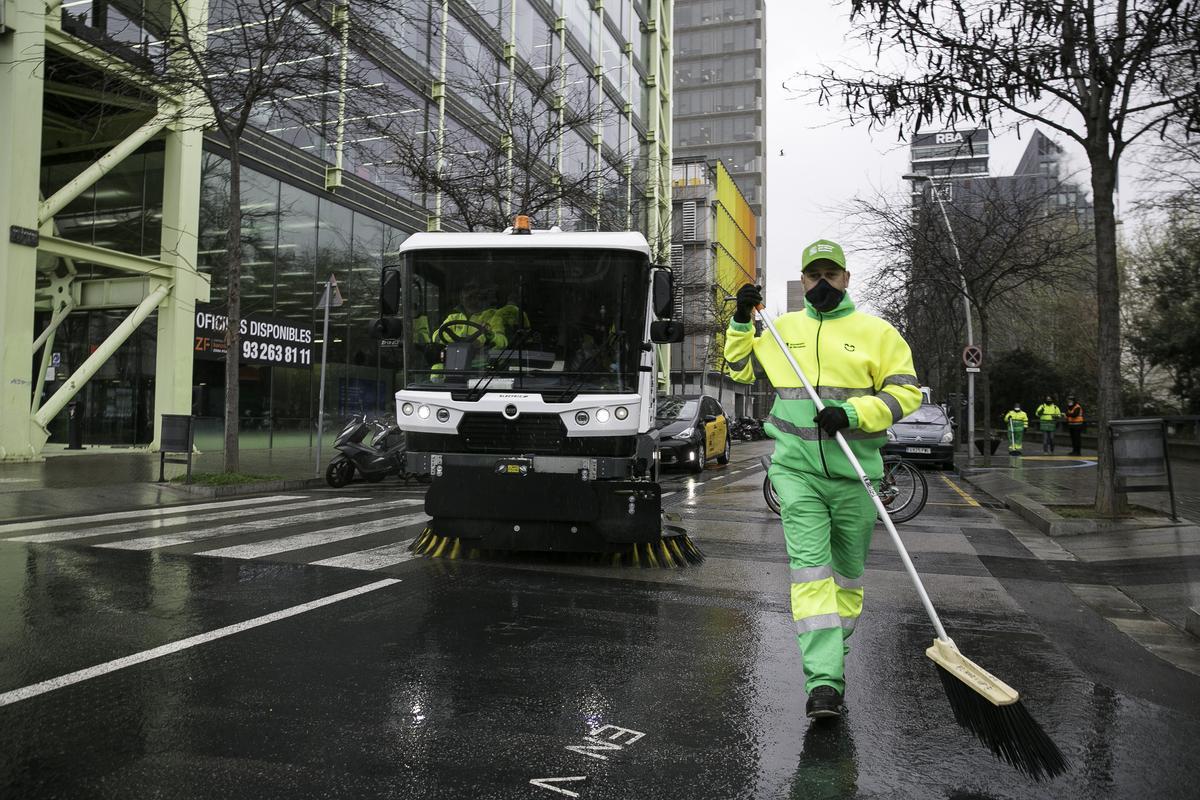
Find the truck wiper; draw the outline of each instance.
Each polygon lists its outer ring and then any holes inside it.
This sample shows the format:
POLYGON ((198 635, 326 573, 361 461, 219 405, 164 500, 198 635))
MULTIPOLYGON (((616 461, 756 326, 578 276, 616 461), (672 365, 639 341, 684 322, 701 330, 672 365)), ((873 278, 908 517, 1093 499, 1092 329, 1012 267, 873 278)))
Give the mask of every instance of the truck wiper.
POLYGON ((515 353, 519 352, 531 332, 529 328, 522 328, 516 332, 509 346, 488 363, 484 369, 492 372, 483 383, 467 391, 466 398, 467 402, 473 402, 479 400, 486 392, 488 388, 500 370, 504 368, 515 353))
POLYGON ((606 338, 599 348, 573 371, 579 376, 559 394, 559 402, 570 402, 577 394, 579 389, 587 379, 588 373, 586 372, 600 356, 607 354, 612 346, 618 341, 622 334, 614 330, 606 338))

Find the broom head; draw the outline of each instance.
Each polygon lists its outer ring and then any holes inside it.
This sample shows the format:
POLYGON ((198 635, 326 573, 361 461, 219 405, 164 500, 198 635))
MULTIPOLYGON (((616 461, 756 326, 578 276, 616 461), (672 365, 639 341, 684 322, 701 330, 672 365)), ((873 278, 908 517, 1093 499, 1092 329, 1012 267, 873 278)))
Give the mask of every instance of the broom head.
POLYGON ((1021 703, 1017 691, 963 655, 951 640, 936 639, 926 654, 936 665, 957 723, 972 733, 997 756, 1037 781, 1061 774, 1068 766, 1066 759, 1021 703))

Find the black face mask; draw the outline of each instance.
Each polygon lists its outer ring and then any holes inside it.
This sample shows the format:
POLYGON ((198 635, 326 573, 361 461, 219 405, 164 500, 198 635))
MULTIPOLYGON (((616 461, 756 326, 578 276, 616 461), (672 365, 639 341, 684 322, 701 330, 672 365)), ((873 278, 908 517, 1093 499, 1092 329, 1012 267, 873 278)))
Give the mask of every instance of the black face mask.
POLYGON ((845 292, 835 288, 823 277, 815 286, 806 292, 805 297, 808 304, 821 313, 833 311, 844 298, 845 292))

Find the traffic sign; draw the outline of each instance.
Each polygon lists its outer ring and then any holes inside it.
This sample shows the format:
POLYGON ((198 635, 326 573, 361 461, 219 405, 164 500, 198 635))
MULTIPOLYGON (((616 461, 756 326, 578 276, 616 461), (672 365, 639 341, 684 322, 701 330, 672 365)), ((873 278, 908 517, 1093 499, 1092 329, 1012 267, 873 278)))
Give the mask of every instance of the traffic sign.
POLYGON ((965 370, 968 373, 978 373, 981 371, 979 367, 966 367, 965 370))
POLYGON ((982 348, 977 345, 969 345, 963 349, 962 357, 964 365, 968 368, 977 368, 982 366, 983 356, 982 348))

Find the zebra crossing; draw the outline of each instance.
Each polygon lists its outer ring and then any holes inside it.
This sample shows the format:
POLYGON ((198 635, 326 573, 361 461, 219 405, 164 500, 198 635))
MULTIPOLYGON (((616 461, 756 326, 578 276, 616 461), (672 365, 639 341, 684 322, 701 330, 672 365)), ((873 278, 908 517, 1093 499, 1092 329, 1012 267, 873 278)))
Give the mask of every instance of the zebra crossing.
POLYGON ((288 494, 78 516, 0 523, 0 541, 94 548, 98 550, 165 553, 240 560, 272 560, 373 571, 411 560, 408 546, 430 520, 422 511, 423 496, 409 494, 384 500, 375 493, 334 496, 312 493, 288 494))

